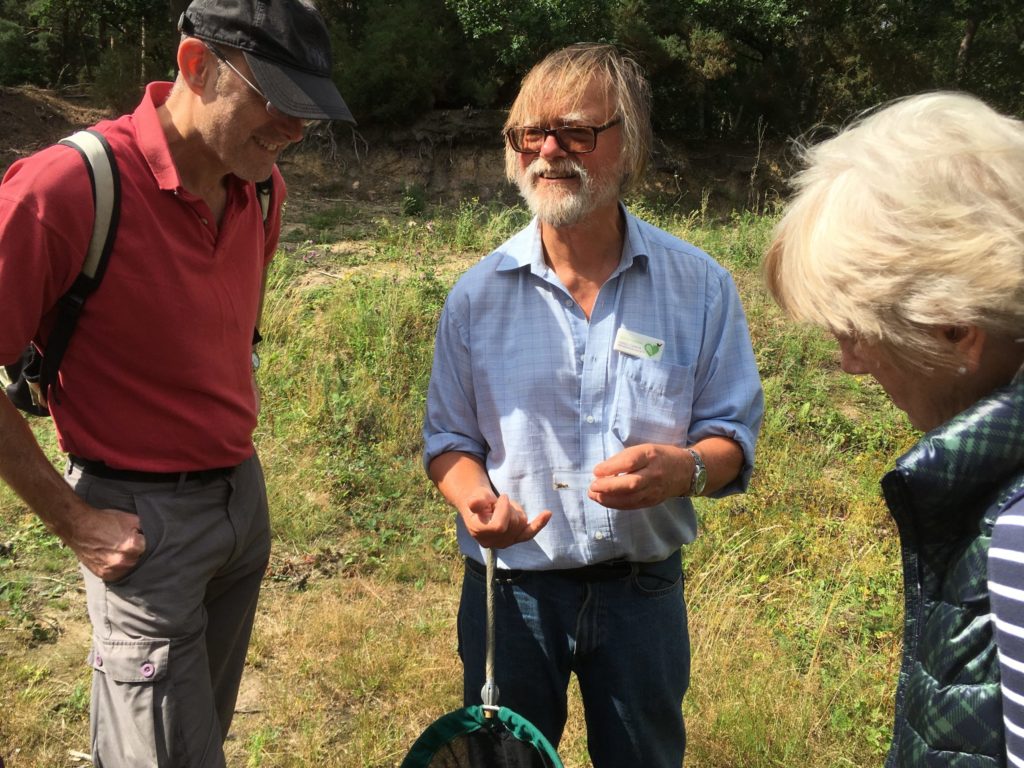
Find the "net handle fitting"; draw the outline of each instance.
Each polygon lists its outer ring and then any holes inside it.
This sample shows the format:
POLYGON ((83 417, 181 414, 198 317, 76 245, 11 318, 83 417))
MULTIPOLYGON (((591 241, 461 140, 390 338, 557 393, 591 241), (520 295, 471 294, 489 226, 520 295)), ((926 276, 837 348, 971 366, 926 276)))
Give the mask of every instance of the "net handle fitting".
POLYGON ((491 718, 498 709, 499 689, 495 682, 494 670, 495 666, 495 605, 493 585, 495 569, 495 557, 493 548, 487 548, 486 553, 486 642, 485 683, 481 691, 481 696, 485 718, 491 718))

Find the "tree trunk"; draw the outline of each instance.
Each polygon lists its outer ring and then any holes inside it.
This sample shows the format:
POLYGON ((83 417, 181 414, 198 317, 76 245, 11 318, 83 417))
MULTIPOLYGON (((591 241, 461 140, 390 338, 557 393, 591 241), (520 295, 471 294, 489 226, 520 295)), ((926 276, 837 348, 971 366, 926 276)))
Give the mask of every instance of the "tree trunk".
POLYGON ((971 17, 966 20, 964 34, 961 40, 957 54, 956 73, 956 83, 959 87, 964 81, 968 72, 969 59, 972 46, 978 30, 979 22, 976 17, 971 17))
POLYGON ((139 84, 143 86, 146 82, 146 55, 147 51, 146 32, 146 23, 144 17, 140 21, 140 34, 139 57, 139 84))

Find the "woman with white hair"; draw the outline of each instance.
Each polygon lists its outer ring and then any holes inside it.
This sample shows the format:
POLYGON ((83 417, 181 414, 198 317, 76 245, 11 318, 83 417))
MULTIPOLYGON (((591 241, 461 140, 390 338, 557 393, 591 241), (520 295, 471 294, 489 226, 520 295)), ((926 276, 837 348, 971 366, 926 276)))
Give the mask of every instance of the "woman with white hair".
POLYGON ((886 766, 1024 766, 1024 214, 1024 125, 963 94, 935 93, 902 99, 871 113, 832 138, 803 151, 806 167, 795 179, 795 194, 777 228, 763 266, 766 281, 777 302, 791 317, 821 325, 837 337, 846 373, 872 375, 924 436, 881 481, 885 498, 899 529, 903 553, 906 610, 903 658, 896 696, 895 733, 886 766))

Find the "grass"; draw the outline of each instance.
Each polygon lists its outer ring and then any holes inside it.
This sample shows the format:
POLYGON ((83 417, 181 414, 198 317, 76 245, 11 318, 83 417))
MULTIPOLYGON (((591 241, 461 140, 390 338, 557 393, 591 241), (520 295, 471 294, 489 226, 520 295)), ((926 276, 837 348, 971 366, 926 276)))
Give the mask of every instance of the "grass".
MULTIPOLYGON (((286 215, 295 223, 275 262, 265 308, 261 423, 255 436, 267 474, 275 541, 228 751, 230 765, 395 767, 418 734, 436 717, 460 706, 461 679, 454 628, 460 572, 452 515, 422 473, 420 429, 436 319, 450 285, 463 269, 526 222, 526 212, 465 201, 451 210, 427 209, 409 188, 402 217, 363 217, 354 202, 304 215, 294 196, 286 215)), ((900 645, 901 593, 896 537, 876 482, 915 435, 877 386, 842 375, 833 343, 818 331, 793 325, 781 317, 761 286, 757 267, 774 219, 740 213, 723 222, 634 200, 633 210, 705 249, 731 270, 742 294, 766 394, 767 410, 752 487, 742 496, 699 501, 702 535, 684 550, 693 652, 692 685, 684 705, 688 727, 688 765, 703 768, 878 766, 887 746, 900 645)), ((10 491, 0 486, 0 752, 9 768, 74 765, 73 752, 88 752, 88 625, 74 562, 10 491)), ((568 768, 588 765, 578 692, 573 689, 570 721, 559 752, 568 768)), ((47 422, 33 424, 54 462, 61 461, 47 422)))

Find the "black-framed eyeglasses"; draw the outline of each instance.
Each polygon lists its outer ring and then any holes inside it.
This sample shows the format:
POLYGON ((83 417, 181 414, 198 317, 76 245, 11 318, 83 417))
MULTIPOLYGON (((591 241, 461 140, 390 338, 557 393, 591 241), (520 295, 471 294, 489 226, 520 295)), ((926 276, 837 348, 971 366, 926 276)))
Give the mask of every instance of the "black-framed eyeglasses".
MULTIPOLYGON (((269 98, 264 94, 260 88, 256 85, 231 63, 215 45, 203 40, 204 45, 213 53, 216 58, 222 62, 256 94, 265 102, 265 109, 270 116, 277 118, 295 119, 294 116, 288 114, 273 105, 269 98)), ((315 120, 302 120, 303 127, 308 127, 316 122, 315 120)))
POLYGON ((539 154, 548 135, 553 135, 559 147, 566 152, 576 154, 585 154, 595 151, 598 134, 620 123, 622 118, 617 117, 599 126, 561 126, 554 128, 547 128, 528 126, 508 128, 504 133, 506 139, 513 150, 522 154, 539 154))

